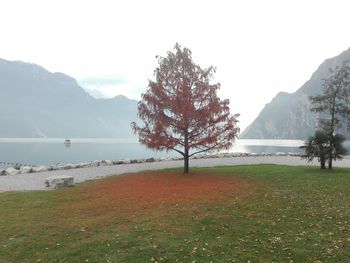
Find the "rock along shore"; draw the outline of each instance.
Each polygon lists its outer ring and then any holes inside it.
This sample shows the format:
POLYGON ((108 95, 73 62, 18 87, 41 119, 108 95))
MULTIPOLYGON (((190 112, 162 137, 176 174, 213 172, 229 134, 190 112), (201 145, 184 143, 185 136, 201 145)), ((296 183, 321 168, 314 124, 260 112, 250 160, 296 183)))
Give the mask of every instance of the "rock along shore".
MULTIPOLYGON (((141 159, 125 159, 113 161, 109 160, 96 160, 84 163, 59 163, 55 165, 47 166, 33 166, 16 164, 6 169, 0 170, 0 176, 23 174, 43 172, 61 170, 65 170, 81 168, 86 168, 103 166, 120 165, 125 164, 146 163, 166 161, 171 161, 182 160, 182 157, 157 158, 153 158, 141 159)), ((205 154, 201 154, 195 155, 192 159, 224 158, 237 157, 250 157, 273 156, 287 156, 300 157, 302 154, 294 153, 290 153, 278 152, 276 153, 227 153, 205 154)))

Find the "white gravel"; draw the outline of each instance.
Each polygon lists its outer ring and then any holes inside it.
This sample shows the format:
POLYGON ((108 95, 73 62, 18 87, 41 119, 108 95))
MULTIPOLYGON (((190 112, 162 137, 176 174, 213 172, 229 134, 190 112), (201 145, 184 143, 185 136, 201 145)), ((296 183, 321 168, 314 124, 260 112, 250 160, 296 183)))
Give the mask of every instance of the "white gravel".
MULTIPOLYGON (((21 174, 10 176, 0 176, 0 192, 13 191, 42 190, 48 190, 45 186, 45 179, 52 176, 73 176, 75 183, 83 182, 89 180, 98 179, 106 176, 117 175, 128 173, 137 172, 145 170, 154 170, 168 168, 183 167, 183 161, 163 161, 161 162, 147 163, 129 164, 83 168, 45 172, 26 174, 21 174)), ((264 156, 262 157, 244 157, 222 158, 196 159, 190 160, 190 167, 203 167, 226 166, 237 165, 260 164, 274 164, 319 166, 318 165, 317 161, 309 163, 299 157, 281 156, 264 156)), ((350 158, 347 157, 343 160, 334 162, 334 167, 350 167, 350 158)))

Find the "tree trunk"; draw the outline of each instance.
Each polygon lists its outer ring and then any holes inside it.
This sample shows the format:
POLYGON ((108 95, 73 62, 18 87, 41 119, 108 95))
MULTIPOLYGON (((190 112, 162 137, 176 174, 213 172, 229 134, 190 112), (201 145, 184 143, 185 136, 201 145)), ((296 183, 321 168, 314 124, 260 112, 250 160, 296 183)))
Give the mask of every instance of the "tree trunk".
POLYGON ((326 163, 325 157, 321 157, 320 161, 320 165, 321 165, 320 169, 326 169, 325 163, 326 163))
POLYGON ((332 169, 333 155, 333 151, 334 145, 333 140, 334 142, 333 136, 334 138, 333 133, 332 131, 332 134, 330 136, 330 144, 328 163, 328 169, 332 169))
POLYGON ((335 104, 336 106, 335 96, 333 99, 331 115, 331 125, 330 142, 330 151, 328 163, 328 169, 332 169, 333 154, 333 150, 334 144, 333 145, 334 140, 335 126, 335 104))
POLYGON ((328 163, 328 169, 332 169, 332 163, 333 159, 331 158, 329 158, 328 163))
POLYGON ((187 155, 185 152, 184 159, 184 174, 187 175, 189 174, 189 156, 187 151, 187 155))
POLYGON ((332 134, 330 136, 330 144, 328 163, 328 169, 332 169, 333 153, 334 144, 333 141, 334 141, 333 138, 333 131, 332 134))
POLYGON ((184 174, 187 175, 189 174, 189 153, 188 136, 188 130, 186 129, 184 133, 184 143, 185 141, 184 150, 184 174))

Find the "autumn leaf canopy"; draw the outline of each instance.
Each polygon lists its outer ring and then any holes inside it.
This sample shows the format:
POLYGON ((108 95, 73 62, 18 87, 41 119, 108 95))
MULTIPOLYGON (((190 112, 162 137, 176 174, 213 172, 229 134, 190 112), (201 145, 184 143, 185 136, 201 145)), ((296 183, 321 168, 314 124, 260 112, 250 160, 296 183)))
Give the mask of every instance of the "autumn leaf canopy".
POLYGON ((157 150, 174 150, 183 155, 192 155, 201 152, 215 149, 217 150, 230 148, 239 131, 237 124, 239 114, 230 115, 229 100, 222 100, 217 96, 217 92, 220 87, 220 83, 210 84, 216 69, 212 67, 202 69, 192 61, 192 55, 190 50, 186 48, 182 49, 180 45, 176 44, 173 52, 168 52, 167 57, 157 57, 159 66, 154 71, 155 80, 149 81, 148 89, 146 93, 142 94, 142 99, 138 105, 138 114, 143 123, 142 127, 132 122, 133 131, 139 135, 139 141, 149 148, 157 150), (187 152, 192 149, 192 154, 187 152))

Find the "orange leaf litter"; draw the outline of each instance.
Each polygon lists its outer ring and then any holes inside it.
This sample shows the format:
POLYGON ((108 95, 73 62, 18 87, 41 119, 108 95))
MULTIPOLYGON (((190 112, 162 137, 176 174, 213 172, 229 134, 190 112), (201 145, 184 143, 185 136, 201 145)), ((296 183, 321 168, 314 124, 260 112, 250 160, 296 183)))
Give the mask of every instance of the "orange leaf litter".
POLYGON ((86 197, 92 206, 122 206, 132 210, 143 209, 154 207, 165 207, 176 204, 193 205, 227 199, 227 195, 234 196, 241 195, 253 189, 254 185, 249 181, 233 175, 227 176, 220 174, 202 173, 200 172, 189 175, 173 172, 145 172, 141 173, 123 175, 97 182, 90 186, 86 197))

